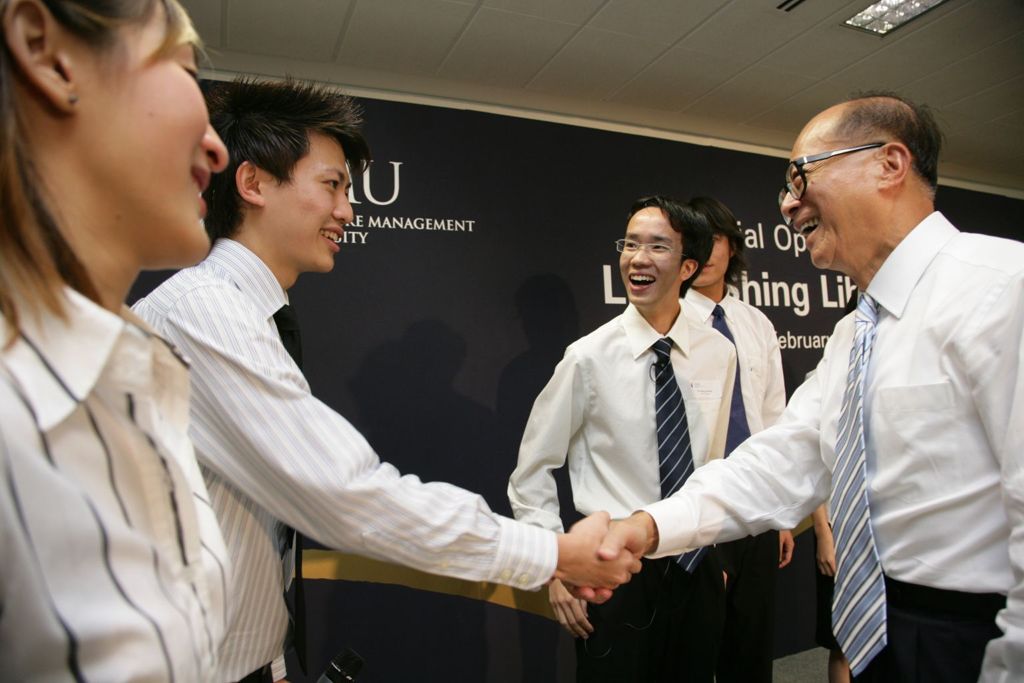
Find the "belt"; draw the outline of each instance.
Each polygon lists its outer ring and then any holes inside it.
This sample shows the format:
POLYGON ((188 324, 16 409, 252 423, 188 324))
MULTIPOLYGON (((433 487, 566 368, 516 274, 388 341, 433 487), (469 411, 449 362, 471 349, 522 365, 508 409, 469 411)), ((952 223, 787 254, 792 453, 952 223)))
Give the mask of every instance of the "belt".
POLYGON ((892 607, 915 609, 956 617, 986 620, 994 620, 997 612, 1006 607, 1006 596, 998 593, 972 593, 931 587, 903 582, 884 576, 887 601, 892 607))

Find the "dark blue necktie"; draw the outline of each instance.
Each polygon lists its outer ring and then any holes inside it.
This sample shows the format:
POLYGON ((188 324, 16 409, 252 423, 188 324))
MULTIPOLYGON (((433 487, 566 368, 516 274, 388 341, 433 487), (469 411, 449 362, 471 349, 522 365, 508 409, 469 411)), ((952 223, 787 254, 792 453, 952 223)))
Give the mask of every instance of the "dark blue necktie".
MULTIPOLYGON (((672 341, 667 338, 661 338, 652 347, 658 357, 653 367, 655 375, 655 402, 661 493, 663 498, 669 497, 679 489, 694 470, 694 464, 684 402, 670 360, 672 341)), ((706 552, 707 548, 698 548, 676 558, 677 562, 688 572, 692 573, 706 552)))
MULTIPOLYGON (((732 396, 725 454, 726 457, 751 435, 743 401, 740 373, 740 362, 737 349, 737 362, 732 396)), ((716 304, 712 313, 713 321, 711 325, 735 345, 735 340, 725 320, 724 311, 721 306, 716 304)))

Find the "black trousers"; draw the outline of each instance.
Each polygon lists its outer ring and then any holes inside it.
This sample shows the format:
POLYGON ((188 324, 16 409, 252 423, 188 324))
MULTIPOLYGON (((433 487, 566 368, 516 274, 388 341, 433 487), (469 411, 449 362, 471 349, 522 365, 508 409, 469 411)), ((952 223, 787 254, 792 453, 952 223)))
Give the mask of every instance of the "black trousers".
POLYGON ((942 590, 898 582, 886 577, 887 609, 887 646, 856 679, 855 683, 976 683, 979 677, 985 648, 989 641, 1003 635, 995 622, 996 613, 1005 606, 1005 596, 993 594, 974 594, 942 590))
POLYGON ((667 681, 685 681, 712 682, 717 661, 724 610, 724 588, 720 563, 713 548, 705 556, 693 574, 688 574, 670 558, 643 561, 643 568, 630 582, 616 590, 612 598, 604 605, 588 607, 588 616, 595 630, 587 640, 576 639, 577 667, 576 680, 581 682, 644 683, 667 681))
POLYGON ((717 671, 717 683, 771 683, 773 670, 774 638, 774 614, 779 551, 779 532, 773 530, 761 534, 718 545, 717 550, 723 567, 729 577, 726 587, 726 612, 717 671))

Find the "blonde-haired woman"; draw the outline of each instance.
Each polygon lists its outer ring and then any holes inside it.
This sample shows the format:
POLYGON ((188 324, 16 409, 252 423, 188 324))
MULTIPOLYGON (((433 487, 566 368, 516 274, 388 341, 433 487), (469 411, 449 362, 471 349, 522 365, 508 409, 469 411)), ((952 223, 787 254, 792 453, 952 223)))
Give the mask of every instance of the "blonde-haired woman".
POLYGON ((208 680, 226 618, 227 554, 187 437, 188 379, 185 362, 121 305, 141 269, 175 267, 198 261, 208 250, 200 192, 226 162, 226 149, 211 129, 196 77, 195 32, 177 0, 0 0, 3 40, 0 61, 0 541, 0 678, 7 680, 208 680))

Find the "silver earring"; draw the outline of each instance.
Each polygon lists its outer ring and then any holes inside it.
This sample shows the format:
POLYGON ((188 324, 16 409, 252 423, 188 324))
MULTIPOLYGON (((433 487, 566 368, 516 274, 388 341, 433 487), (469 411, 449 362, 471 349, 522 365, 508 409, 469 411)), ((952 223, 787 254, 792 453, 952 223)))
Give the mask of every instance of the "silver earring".
POLYGON ((72 106, 76 104, 79 100, 79 96, 75 93, 71 93, 68 97, 68 104, 72 106))

